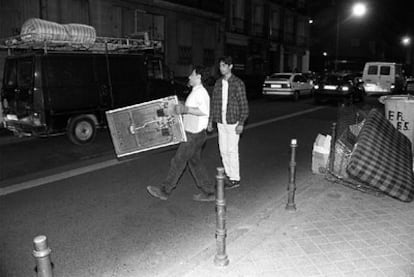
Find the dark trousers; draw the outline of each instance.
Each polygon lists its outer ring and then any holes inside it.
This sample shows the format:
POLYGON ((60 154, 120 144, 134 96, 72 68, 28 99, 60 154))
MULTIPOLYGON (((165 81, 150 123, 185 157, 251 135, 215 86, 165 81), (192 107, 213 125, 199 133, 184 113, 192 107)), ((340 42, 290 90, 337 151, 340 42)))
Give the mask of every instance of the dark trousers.
POLYGON ((196 182, 197 187, 206 193, 214 193, 215 191, 214 185, 211 183, 205 166, 201 159, 201 154, 203 146, 206 140, 206 131, 204 130, 199 133, 193 134, 186 131, 187 141, 180 144, 174 157, 171 161, 168 174, 162 185, 167 193, 171 193, 175 188, 188 163, 191 172, 196 182))

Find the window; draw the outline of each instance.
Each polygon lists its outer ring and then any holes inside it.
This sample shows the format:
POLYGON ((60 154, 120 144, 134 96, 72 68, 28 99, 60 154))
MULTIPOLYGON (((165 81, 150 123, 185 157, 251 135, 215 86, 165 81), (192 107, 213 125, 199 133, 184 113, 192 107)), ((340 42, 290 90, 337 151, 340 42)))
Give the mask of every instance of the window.
POLYGON ((272 11, 271 21, 271 25, 272 29, 279 29, 280 27, 280 16, 279 11, 275 10, 272 11))
POLYGON ((294 19, 293 15, 289 14, 287 14, 285 18, 285 32, 288 33, 293 33, 294 31, 294 19))
POLYGON ((24 61, 20 61, 18 65, 17 80, 19 87, 28 87, 32 86, 33 80, 33 64, 31 60, 22 60, 24 61))
POLYGON ((378 71, 378 66, 374 65, 372 65, 368 67, 368 75, 377 75, 378 71))
POLYGON ((165 22, 164 16, 160 15, 153 14, 145 12, 139 10, 135 10, 135 31, 136 33, 143 32, 148 32, 150 35, 151 39, 163 41, 164 39, 164 20, 165 22))
POLYGON ((301 80, 300 76, 298 75, 296 75, 293 80, 293 82, 300 82, 301 80))
POLYGON ((17 82, 16 80, 17 64, 15 60, 10 60, 6 62, 5 71, 5 75, 4 85, 7 87, 12 87, 16 86, 17 82))
POLYGON ((231 21, 231 30, 236 32, 243 33, 245 32, 245 8, 244 1, 242 0, 232 0, 231 3, 231 8, 230 13, 231 13, 230 17, 231 21))
POLYGON ((231 4, 232 5, 231 7, 232 17, 235 18, 243 19, 245 18, 245 14, 244 1, 242 0, 233 0, 231 4))
POLYGON ((264 11, 264 7, 261 5, 256 5, 254 6, 253 23, 253 34, 254 34, 258 35, 263 34, 263 25, 264 11))
POLYGON ((178 24, 178 28, 177 32, 178 34, 178 38, 177 40, 179 45, 178 48, 178 62, 181 64, 191 64, 192 62, 192 25, 190 22, 184 21, 179 21, 178 24))
POLYGON ((380 71, 380 75, 390 75, 391 67, 389 66, 381 66, 380 71))

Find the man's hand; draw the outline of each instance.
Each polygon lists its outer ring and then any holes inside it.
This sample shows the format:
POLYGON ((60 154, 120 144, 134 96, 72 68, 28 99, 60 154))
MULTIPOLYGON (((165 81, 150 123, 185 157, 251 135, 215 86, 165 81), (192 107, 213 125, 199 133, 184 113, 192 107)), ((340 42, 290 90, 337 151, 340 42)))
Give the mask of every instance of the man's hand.
POLYGON ((236 134, 241 134, 243 132, 244 126, 240 124, 239 123, 236 127, 235 132, 236 130, 236 134))
POLYGON ((213 123, 211 122, 209 122, 207 128, 207 132, 212 132, 214 128, 213 127, 213 123))
POLYGON ((182 104, 179 104, 175 105, 174 109, 176 114, 179 114, 177 115, 188 113, 189 109, 188 107, 182 104))

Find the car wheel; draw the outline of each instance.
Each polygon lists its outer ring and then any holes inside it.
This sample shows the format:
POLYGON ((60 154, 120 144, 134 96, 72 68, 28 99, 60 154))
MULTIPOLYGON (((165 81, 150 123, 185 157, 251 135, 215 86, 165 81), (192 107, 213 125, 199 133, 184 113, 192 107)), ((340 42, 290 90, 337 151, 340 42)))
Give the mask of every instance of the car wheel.
POLYGON ((299 100, 300 96, 300 95, 299 91, 295 91, 293 95, 293 99, 295 102, 299 100))
POLYGON ((89 143, 93 141, 96 135, 96 126, 94 120, 90 117, 85 115, 81 115, 70 119, 68 125, 67 129, 67 133, 69 140, 73 143, 77 145, 84 145, 89 143))

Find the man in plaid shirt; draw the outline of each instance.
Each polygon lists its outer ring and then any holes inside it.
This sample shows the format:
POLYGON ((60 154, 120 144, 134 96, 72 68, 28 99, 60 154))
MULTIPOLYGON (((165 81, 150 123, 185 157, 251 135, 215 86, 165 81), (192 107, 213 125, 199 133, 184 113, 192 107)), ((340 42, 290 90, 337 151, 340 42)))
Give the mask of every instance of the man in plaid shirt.
POLYGON ((231 56, 227 56, 219 59, 219 66, 222 77, 216 81, 212 95, 211 108, 208 129, 210 132, 213 128, 213 122, 217 123, 220 153, 227 177, 226 188, 230 189, 235 188, 240 186, 239 157, 239 151, 238 147, 240 135, 243 131, 245 122, 249 113, 248 103, 244 83, 236 76, 232 72, 233 65, 231 56))

